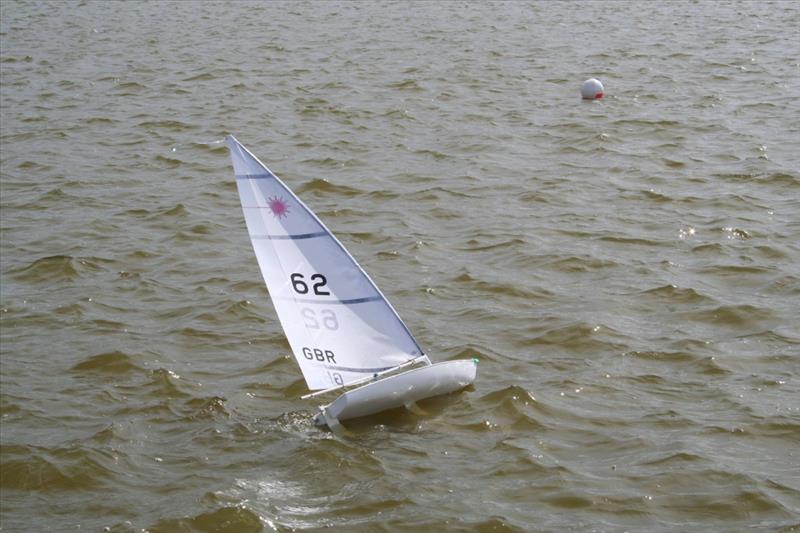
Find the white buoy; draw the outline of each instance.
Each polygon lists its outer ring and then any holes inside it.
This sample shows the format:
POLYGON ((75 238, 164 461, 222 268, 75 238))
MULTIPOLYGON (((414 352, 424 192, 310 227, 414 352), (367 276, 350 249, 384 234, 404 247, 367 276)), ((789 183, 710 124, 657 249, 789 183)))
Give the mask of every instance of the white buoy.
POLYGON ((581 94, 583 99, 589 99, 591 100, 603 98, 604 94, 604 89, 602 84, 599 80, 592 78, 587 80, 582 84, 581 89, 581 94))

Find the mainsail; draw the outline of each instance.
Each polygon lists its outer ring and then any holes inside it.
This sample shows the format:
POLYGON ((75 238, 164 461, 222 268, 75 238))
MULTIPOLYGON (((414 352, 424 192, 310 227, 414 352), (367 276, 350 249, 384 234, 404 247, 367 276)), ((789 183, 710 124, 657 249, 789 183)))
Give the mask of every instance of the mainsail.
POLYGON ((315 390, 344 385, 400 365, 423 355, 421 348, 385 297, 355 260, 309 208, 273 173, 233 137, 229 136, 227 141, 231 154, 238 189, 247 227, 260 268, 283 329, 309 388, 315 390))

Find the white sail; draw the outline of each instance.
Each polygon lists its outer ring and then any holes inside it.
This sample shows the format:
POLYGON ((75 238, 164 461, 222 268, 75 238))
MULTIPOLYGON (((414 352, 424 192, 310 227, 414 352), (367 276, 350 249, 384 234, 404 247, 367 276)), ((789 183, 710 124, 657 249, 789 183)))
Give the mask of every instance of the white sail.
POLYGON ((344 385, 397 366, 424 354, 405 325, 377 287, 342 245, 303 202, 274 174, 233 137, 227 138, 246 223, 261 271, 282 326, 309 388, 315 390, 344 385))

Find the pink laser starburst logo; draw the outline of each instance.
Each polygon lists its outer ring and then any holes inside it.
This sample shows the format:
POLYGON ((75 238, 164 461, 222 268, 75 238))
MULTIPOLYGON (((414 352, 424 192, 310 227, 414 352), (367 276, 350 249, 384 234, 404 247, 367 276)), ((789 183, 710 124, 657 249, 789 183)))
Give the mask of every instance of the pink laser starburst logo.
POLYGON ((275 217, 279 219, 288 216, 290 207, 285 199, 281 197, 270 197, 267 202, 268 206, 275 217))

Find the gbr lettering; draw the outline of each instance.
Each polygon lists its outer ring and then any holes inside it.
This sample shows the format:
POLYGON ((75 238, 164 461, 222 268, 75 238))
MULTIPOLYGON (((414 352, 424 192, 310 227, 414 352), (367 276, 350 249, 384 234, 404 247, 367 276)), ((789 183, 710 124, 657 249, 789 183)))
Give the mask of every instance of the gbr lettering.
POLYGON ((307 360, 314 361, 330 363, 336 363, 335 356, 334 352, 330 350, 324 350, 317 348, 302 347, 302 352, 304 356, 307 360))

